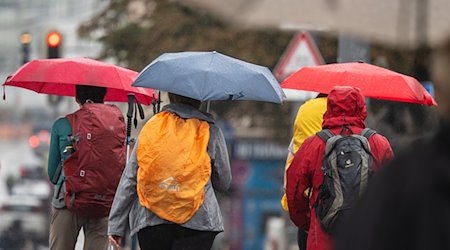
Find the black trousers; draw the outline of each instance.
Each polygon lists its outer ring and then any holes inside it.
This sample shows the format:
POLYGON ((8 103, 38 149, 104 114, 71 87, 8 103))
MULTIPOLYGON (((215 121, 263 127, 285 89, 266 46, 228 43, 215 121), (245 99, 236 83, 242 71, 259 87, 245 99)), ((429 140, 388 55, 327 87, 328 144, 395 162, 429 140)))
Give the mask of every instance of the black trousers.
POLYGON ((174 224, 164 224, 143 228, 138 233, 138 239, 140 247, 143 250, 207 250, 211 249, 215 238, 218 232, 205 231, 201 231, 190 229, 174 224))

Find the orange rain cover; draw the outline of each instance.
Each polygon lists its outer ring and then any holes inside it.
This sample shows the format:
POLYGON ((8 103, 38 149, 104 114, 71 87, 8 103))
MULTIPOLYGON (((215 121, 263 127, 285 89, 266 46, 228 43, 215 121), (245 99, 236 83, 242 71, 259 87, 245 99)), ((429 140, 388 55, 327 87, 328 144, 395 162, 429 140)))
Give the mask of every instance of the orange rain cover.
POLYGON ((204 188, 210 178, 211 172, 211 161, 207 151, 209 136, 209 126, 207 122, 192 118, 184 119, 169 112, 160 112, 150 119, 142 129, 138 138, 137 158, 138 162, 137 185, 137 191, 140 203, 161 218, 180 224, 184 223, 189 220, 203 203, 204 195, 204 188))

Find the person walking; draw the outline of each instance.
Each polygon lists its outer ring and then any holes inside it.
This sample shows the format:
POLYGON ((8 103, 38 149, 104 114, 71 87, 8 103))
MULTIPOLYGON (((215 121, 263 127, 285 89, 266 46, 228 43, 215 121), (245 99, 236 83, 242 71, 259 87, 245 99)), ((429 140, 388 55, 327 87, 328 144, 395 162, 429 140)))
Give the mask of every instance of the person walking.
MULTIPOLYGON (((332 245, 333 237, 322 229, 317 217, 315 205, 319 195, 319 189, 324 180, 324 174, 322 170, 326 142, 317 134, 306 139, 295 155, 292 163, 287 172, 287 179, 286 192, 289 215, 294 224, 301 229, 308 231, 307 250, 325 250, 332 249, 332 245), (304 193, 310 187, 311 198, 305 197, 304 193)), ((330 91, 327 100, 327 109, 325 113, 322 128, 328 130, 335 135, 343 135, 360 134, 365 128, 365 120, 367 113, 364 98, 358 88, 346 86, 337 86, 330 91)), ((387 139, 382 135, 375 133, 367 139, 372 153, 373 160, 372 168, 375 172, 383 165, 393 158, 393 152, 387 139)))
POLYGON ((431 135, 422 136, 413 143, 406 145, 401 154, 386 167, 377 174, 356 208, 353 216, 343 227, 342 233, 337 234, 336 245, 336 250, 351 250, 362 249, 371 250, 380 249, 391 250, 406 249, 410 250, 429 249, 450 249, 450 224, 446 222, 450 221, 450 171, 449 167, 450 157, 449 151, 450 141, 450 36, 443 43, 433 48, 431 68, 431 75, 436 97, 439 120, 439 124, 431 135))
MULTIPOLYGON (((292 139, 288 149, 288 154, 285 166, 284 191, 286 188, 286 173, 293 159, 295 154, 305 140, 322 129, 323 115, 325 113, 327 104, 327 94, 319 93, 316 98, 310 99, 300 106, 295 119, 292 139)), ((299 228, 297 235, 297 241, 300 250, 306 250, 307 235, 307 231, 299 228)), ((281 204, 284 211, 288 212, 288 206, 285 192, 281 199, 281 204)))
POLYGON ((210 249, 217 234, 224 230, 222 215, 214 191, 225 191, 230 187, 231 179, 231 172, 227 149, 222 131, 216 125, 212 116, 199 110, 200 101, 169 92, 170 104, 163 107, 161 112, 152 117, 141 130, 123 175, 120 181, 109 218, 108 234, 111 244, 119 248, 128 226, 131 230, 130 235, 137 235, 140 248, 144 250, 157 249, 210 249))
POLYGON ((52 127, 48 161, 48 175, 51 182, 55 184, 52 205, 49 238, 49 250, 74 249, 81 228, 84 232, 84 250, 96 250, 107 249, 108 245, 107 226, 108 213, 111 206, 115 190, 122 172, 125 166, 125 156, 126 152, 125 143, 125 125, 122 113, 116 106, 102 103, 106 92, 106 88, 100 87, 76 85, 76 101, 80 105, 80 109, 55 121, 52 127))

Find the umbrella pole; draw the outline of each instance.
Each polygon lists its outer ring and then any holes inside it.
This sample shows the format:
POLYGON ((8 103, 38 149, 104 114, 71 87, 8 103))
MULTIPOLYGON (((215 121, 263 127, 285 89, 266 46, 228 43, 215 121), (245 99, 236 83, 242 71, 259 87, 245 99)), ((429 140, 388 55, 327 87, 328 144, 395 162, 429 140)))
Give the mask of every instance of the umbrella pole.
POLYGON ((210 109, 210 101, 208 100, 206 104, 206 112, 209 113, 210 109))

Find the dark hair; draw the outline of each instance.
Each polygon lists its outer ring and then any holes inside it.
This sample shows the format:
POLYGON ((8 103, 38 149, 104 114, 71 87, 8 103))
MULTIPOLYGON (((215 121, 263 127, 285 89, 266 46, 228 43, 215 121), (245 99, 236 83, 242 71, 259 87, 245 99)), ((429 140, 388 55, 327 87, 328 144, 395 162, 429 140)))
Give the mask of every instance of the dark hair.
POLYGON ((87 100, 89 100, 95 103, 102 103, 104 102, 104 98, 106 94, 106 89, 105 87, 101 87, 82 85, 76 85, 76 97, 80 104, 84 104, 87 100))
POLYGON ((169 92, 168 94, 170 102, 171 103, 181 103, 192 106, 193 107, 199 109, 201 104, 201 101, 187 97, 169 92))

